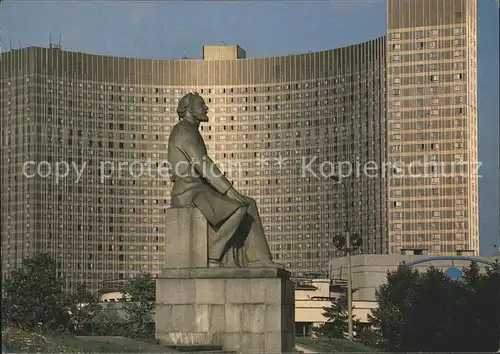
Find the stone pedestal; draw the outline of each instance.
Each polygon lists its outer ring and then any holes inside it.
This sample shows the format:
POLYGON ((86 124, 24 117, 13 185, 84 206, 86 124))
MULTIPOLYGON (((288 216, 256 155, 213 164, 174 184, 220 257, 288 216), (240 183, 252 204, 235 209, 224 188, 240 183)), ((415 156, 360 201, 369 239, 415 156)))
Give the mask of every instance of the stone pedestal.
POLYGON ((274 353, 291 352, 294 348, 294 288, 288 271, 275 268, 208 268, 208 244, 209 234, 213 231, 203 214, 197 208, 172 208, 167 211, 166 218, 167 222, 165 267, 156 282, 156 309, 155 313, 156 337, 162 344, 177 346, 222 346, 223 350, 241 353, 274 353))
POLYGON ((197 268, 183 269, 165 268, 156 281, 156 293, 157 307, 155 316, 156 328, 156 337, 164 345, 207 345, 222 346, 223 350, 241 353, 278 353, 291 352, 294 348, 295 325, 294 320, 294 284, 289 280, 290 272, 281 269, 267 268, 197 268))
POLYGON ((167 210, 166 221, 166 231, 167 229, 166 241, 165 266, 168 268, 204 268, 208 267, 208 238, 209 232, 213 232, 208 222, 202 213, 196 208, 171 208, 167 210))

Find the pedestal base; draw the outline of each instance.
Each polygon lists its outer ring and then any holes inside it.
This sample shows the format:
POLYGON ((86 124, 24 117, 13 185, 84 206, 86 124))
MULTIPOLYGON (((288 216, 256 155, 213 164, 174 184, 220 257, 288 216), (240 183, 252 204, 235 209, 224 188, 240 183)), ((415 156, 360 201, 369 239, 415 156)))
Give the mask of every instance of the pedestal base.
POLYGON ((286 270, 270 268, 190 268, 188 269, 165 269, 156 281, 156 291, 157 307, 155 316, 156 328, 156 338, 164 345, 221 345, 223 350, 241 353, 280 353, 293 351, 295 330, 294 315, 294 285, 289 279, 290 273, 286 270))

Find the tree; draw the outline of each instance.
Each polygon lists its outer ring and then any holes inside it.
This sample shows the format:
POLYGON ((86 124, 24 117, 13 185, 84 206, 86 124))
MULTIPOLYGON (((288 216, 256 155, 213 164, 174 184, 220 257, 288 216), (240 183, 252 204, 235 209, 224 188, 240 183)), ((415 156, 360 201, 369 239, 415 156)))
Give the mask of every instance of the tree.
POLYGON ((3 287, 4 295, 2 303, 2 316, 6 325, 17 326, 29 330, 39 329, 49 331, 63 331, 67 326, 69 318, 67 311, 67 299, 63 291, 63 280, 57 276, 57 269, 55 261, 47 253, 39 253, 35 257, 25 259, 22 263, 21 267, 11 272, 9 277, 4 282, 3 287))
MULTIPOLYGON (((331 305, 323 308, 323 316, 326 317, 327 321, 314 329, 314 333, 319 337, 336 338, 348 338, 348 306, 347 295, 345 292, 340 294, 340 296, 331 300, 331 305)), ((353 315, 353 324, 355 328, 359 326, 359 322, 353 315)))
POLYGON ((420 278, 416 284, 416 295, 407 314, 407 331, 405 339, 403 343, 405 347, 404 351, 416 351, 420 352, 435 351, 439 352, 452 351, 459 351, 452 339, 457 329, 457 323, 460 314, 455 310, 459 308, 458 305, 464 297, 464 288, 462 283, 449 278, 439 269, 432 266, 424 273, 420 275, 420 278))
POLYGON ((478 352, 489 352, 498 350, 500 334, 500 265, 497 261, 483 272, 476 263, 471 263, 469 267, 463 270, 464 276, 461 280, 450 279, 439 269, 432 267, 422 274, 402 263, 395 272, 388 273, 387 283, 377 289, 376 294, 379 307, 371 312, 370 318, 376 330, 378 348, 389 351, 420 352, 432 351, 453 352, 463 351, 478 352))
POLYGON ((124 288, 122 300, 126 316, 126 323, 128 331, 128 335, 134 338, 141 339, 145 339, 154 337, 154 331, 152 331, 153 318, 153 314, 155 307, 155 280, 150 273, 139 273, 134 278, 130 279, 124 288))
POLYGON ((75 292, 68 296, 68 310, 70 317, 70 331, 77 335, 84 335, 88 333, 88 329, 94 318, 94 317, 98 316, 98 312, 102 311, 98 302, 98 298, 87 289, 87 285, 83 283, 78 286, 75 292))
MULTIPOLYGON (((476 309, 468 308, 472 313, 470 318, 474 318, 476 329, 475 333, 477 337, 470 340, 476 345, 477 351, 492 352, 499 350, 500 342, 500 263, 498 259, 490 267, 486 267, 486 271, 474 287, 473 296, 476 309)), ((468 348, 472 347, 472 343, 469 343, 468 348)))
POLYGON ((419 272, 403 263, 395 271, 387 273, 387 283, 382 285, 376 290, 375 295, 378 305, 369 316, 369 320, 375 329, 377 336, 377 341, 380 349, 391 351, 397 351, 401 348, 408 332, 407 319, 408 314, 416 297, 416 291, 415 287, 419 279, 419 272))
POLYGON ((128 332, 129 331, 125 332, 125 327, 123 321, 120 317, 116 308, 109 307, 105 306, 107 307, 100 308, 94 315, 91 320, 89 333, 92 335, 103 336, 128 336, 128 332))

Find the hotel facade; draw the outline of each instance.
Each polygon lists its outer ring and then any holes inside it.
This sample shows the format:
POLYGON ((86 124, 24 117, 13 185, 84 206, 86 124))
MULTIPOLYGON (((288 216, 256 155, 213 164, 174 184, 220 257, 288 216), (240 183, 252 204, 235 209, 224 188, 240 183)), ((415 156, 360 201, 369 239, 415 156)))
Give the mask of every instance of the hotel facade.
POLYGON ((342 255, 332 245, 333 236, 349 231, 363 236, 363 246, 358 252, 365 254, 399 253, 401 248, 424 248, 435 254, 454 254, 458 248, 478 251, 477 177, 468 165, 477 161, 476 70, 476 3, 468 0, 447 1, 442 13, 454 12, 429 22, 426 11, 442 1, 405 1, 388 2, 388 35, 361 44, 320 52, 268 58, 248 58, 240 46, 204 46, 202 59, 153 60, 115 57, 65 51, 58 48, 30 47, 1 54, 2 170, 2 276, 20 265, 21 260, 38 252, 51 252, 69 291, 82 282, 88 282, 95 291, 110 281, 125 279, 143 270, 157 275, 165 260, 165 212, 169 208, 171 187, 166 162, 168 132, 178 120, 176 112, 177 101, 190 90, 201 93, 209 107, 210 122, 201 127, 210 154, 239 191, 256 199, 274 258, 300 277, 312 273, 328 274, 329 260, 342 255), (442 177, 436 168, 428 178, 402 176, 397 160, 407 164, 424 159, 465 167, 450 172, 452 177, 442 177), (346 175, 340 184, 328 177, 340 173, 346 175))

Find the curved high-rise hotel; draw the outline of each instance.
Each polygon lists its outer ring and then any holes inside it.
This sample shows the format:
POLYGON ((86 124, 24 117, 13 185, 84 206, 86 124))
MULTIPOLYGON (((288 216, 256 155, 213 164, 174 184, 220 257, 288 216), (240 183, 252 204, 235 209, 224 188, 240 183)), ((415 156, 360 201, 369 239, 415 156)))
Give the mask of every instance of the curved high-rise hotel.
POLYGON ((412 22, 397 22, 390 9, 416 1, 389 1, 389 36, 351 46, 320 52, 268 58, 248 58, 240 46, 204 46, 202 59, 156 60, 114 57, 35 47, 9 51, 1 55, 2 169, 2 275, 21 264, 22 259, 40 251, 52 253, 69 290, 85 280, 96 290, 103 280, 125 279, 141 271, 158 273, 164 263, 165 213, 169 205, 170 183, 166 165, 167 141, 171 128, 177 121, 177 101, 189 91, 199 92, 209 105, 210 122, 201 127, 210 154, 239 191, 256 199, 274 258, 296 274, 328 273, 328 260, 338 255, 331 238, 347 231, 360 234, 364 240, 360 253, 392 253, 404 248, 424 248, 439 254, 465 249, 478 250, 477 211, 477 183, 474 177, 434 177, 414 179, 398 174, 394 162, 425 158, 477 160, 475 93, 475 32, 475 2, 460 0, 463 21, 425 26, 412 22), (455 40, 460 40, 462 57, 453 54, 455 40), (439 60, 431 63, 430 55, 439 51, 439 60), (426 55, 422 62, 412 62, 417 54, 426 55), (330 175, 344 175, 339 184, 330 175), (428 83, 434 75, 441 81, 428 83), (462 90, 447 88, 461 84, 462 90))

